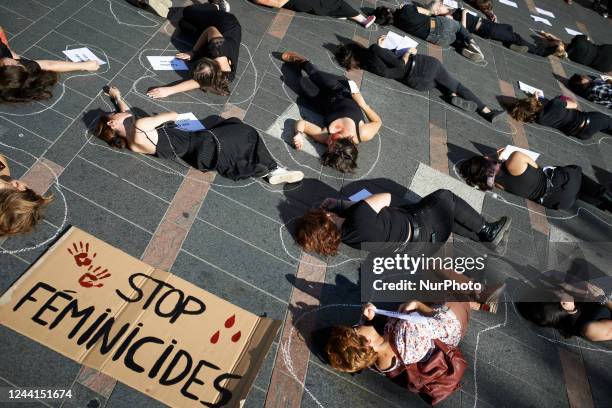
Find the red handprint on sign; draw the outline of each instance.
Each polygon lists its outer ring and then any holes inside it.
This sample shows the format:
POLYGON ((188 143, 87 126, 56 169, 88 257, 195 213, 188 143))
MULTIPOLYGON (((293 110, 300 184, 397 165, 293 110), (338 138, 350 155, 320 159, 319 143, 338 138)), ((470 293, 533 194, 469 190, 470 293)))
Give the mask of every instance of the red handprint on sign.
POLYGON ((101 267, 99 266, 92 270, 93 265, 88 268, 88 272, 84 273, 79 279, 79 284, 83 287, 87 288, 96 287, 101 287, 105 285, 99 281, 107 278, 111 276, 111 274, 106 268, 100 271, 101 267))
POLYGON ((97 253, 93 253, 93 254, 90 258, 89 253, 89 243, 85 243, 85 246, 81 240, 78 247, 75 241, 73 244, 74 252, 69 248, 67 249, 69 253, 73 256, 78 267, 83 266, 87 266, 91 265, 92 261, 96 257, 97 253))

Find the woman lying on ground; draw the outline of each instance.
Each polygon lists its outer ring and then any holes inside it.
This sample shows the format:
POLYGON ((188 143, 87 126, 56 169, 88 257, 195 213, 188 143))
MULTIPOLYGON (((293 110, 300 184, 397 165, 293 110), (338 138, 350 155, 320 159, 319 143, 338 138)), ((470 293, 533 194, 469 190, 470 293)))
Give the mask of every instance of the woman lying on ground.
POLYGON ((584 174, 579 166, 573 165, 540 168, 532 158, 521 152, 515 151, 504 162, 498 158, 503 154, 504 148, 498 150, 497 157, 475 156, 461 164, 459 172, 469 185, 475 186, 484 191, 489 191, 496 187, 538 203, 547 208, 564 210, 572 208, 577 200, 585 201, 605 211, 612 211, 612 192, 608 189, 584 174))
POLYGON ((432 12, 437 15, 442 16, 449 16, 458 22, 471 33, 475 34, 484 39, 489 39, 502 42, 504 46, 508 47, 516 52, 525 53, 530 52, 535 53, 536 46, 522 38, 519 34, 515 33, 512 26, 508 24, 502 24, 470 14, 467 9, 450 9, 441 2, 432 4, 432 12))
POLYGON ((4 30, 0 26, 0 102, 15 103, 36 101, 49 99, 53 96, 51 90, 58 81, 58 73, 83 70, 90 71, 98 71, 99 65, 97 61, 74 62, 46 60, 30 60, 20 56, 10 49, 4 30))
POLYGON ((451 104, 467 111, 477 111, 482 117, 491 122, 497 122, 503 120, 505 116, 503 110, 492 110, 486 105, 470 90, 449 73, 439 60, 431 56, 418 54, 416 47, 409 50, 402 56, 398 56, 394 51, 380 47, 386 36, 381 36, 378 40, 378 44, 374 44, 367 48, 357 43, 352 43, 338 47, 336 57, 340 64, 348 70, 355 69, 363 69, 384 77, 397 80, 414 89, 424 91, 438 87, 449 94, 451 104))
POLYGON ((367 245, 362 248, 362 244, 371 243, 384 243, 384 249, 403 249, 410 243, 445 243, 452 232, 467 238, 496 246, 501 242, 510 227, 511 219, 505 216, 494 222, 488 222, 465 201, 448 190, 438 190, 414 204, 403 206, 391 206, 391 193, 374 194, 362 201, 356 202, 328 198, 324 201, 321 208, 309 211, 297 221, 296 241, 306 252, 314 252, 324 255, 336 255, 341 242, 354 248, 367 250, 367 245), (333 213, 341 218, 333 218, 333 213))
POLYGON ((366 28, 370 27, 375 21, 375 16, 365 16, 351 6, 345 0, 252 0, 256 4, 279 9, 283 8, 299 12, 303 12, 321 16, 328 16, 343 19, 351 19, 366 28))
POLYGON ((589 283, 587 285, 589 289, 592 301, 584 301, 576 302, 571 294, 561 289, 553 290, 534 289, 522 295, 523 300, 515 303, 517 309, 521 316, 541 327, 551 327, 557 329, 561 335, 567 338, 574 336, 579 336, 591 341, 612 341, 612 301, 607 299, 604 292, 596 286, 589 283), (603 299, 599 304, 596 298, 603 299))
POLYGON ((445 17, 432 15, 431 10, 420 7, 413 3, 407 2, 399 8, 394 10, 382 6, 376 8, 375 13, 377 23, 382 26, 387 25, 392 25, 407 33, 429 42, 446 48, 452 44, 460 49, 462 55, 476 62, 484 61, 484 56, 469 32, 458 22, 445 17))
POLYGON ((517 101, 510 105, 510 115, 517 121, 529 123, 535 123, 546 126, 552 127, 562 132, 566 135, 575 137, 583 140, 591 138, 594 134, 601 131, 610 134, 612 131, 612 118, 600 112, 584 112, 577 109, 577 104, 572 98, 562 95, 550 100, 534 95, 517 101))
POLYGON ((35 225, 43 219, 43 213, 45 208, 53 199, 52 195, 42 196, 33 191, 27 184, 11 178, 7 160, 4 156, 0 155, 0 238, 15 234, 26 233, 32 230, 35 225))
POLYGON ((322 160, 324 164, 344 173, 352 173, 357 166, 358 144, 372 140, 376 135, 382 125, 381 119, 376 112, 365 103, 361 93, 351 93, 347 79, 342 76, 320 71, 310 62, 300 55, 289 51, 282 54, 283 61, 294 65, 307 74, 310 81, 303 77, 300 82, 301 93, 311 101, 324 117, 324 128, 304 120, 297 121, 295 129, 296 133, 293 140, 296 149, 302 149, 305 135, 317 142, 328 146, 322 160), (365 123, 364 112, 369 122, 365 123))
POLYGON ((204 171, 214 170, 222 176, 237 180, 253 177, 266 178, 270 184, 291 183, 301 181, 304 173, 297 171, 289 171, 279 166, 270 154, 264 142, 255 129, 236 118, 230 118, 222 121, 209 129, 190 133, 179 129, 167 122, 174 122, 177 118, 177 112, 167 112, 148 117, 134 118, 118 89, 112 86, 108 92, 120 111, 103 115, 96 126, 95 134, 115 148, 127 148, 133 152, 147 154, 170 160, 179 158, 195 168, 204 171))
POLYGON ((234 79, 237 67, 241 40, 241 26, 236 17, 225 10, 223 3, 216 2, 212 4, 196 4, 184 8, 182 18, 179 22, 179 26, 182 32, 198 37, 191 51, 177 54, 177 58, 187 61, 191 61, 191 79, 183 81, 175 85, 152 88, 146 94, 152 98, 163 98, 178 93, 199 89, 225 96, 230 95, 229 83, 234 79))
POLYGON ((570 90, 578 95, 583 97, 588 100, 608 108, 612 108, 612 78, 609 77, 606 79, 594 77, 587 75, 574 74, 569 80, 568 83, 570 90))
POLYGON ((561 58, 568 58, 572 61, 587 66, 605 73, 612 71, 612 44, 606 44, 598 45, 591 42, 586 35, 580 35, 573 37, 570 43, 564 43, 557 37, 549 33, 543 31, 539 31, 543 47, 539 47, 537 54, 544 56, 554 55, 561 58))

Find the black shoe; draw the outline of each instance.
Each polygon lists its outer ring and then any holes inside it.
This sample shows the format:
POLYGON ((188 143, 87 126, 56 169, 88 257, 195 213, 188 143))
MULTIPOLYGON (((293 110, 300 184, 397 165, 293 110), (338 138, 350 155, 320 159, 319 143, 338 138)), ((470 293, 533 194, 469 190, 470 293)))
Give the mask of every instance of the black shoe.
POLYGON ((506 232, 509 230, 511 222, 511 218, 504 216, 497 221, 491 223, 485 222, 482 228, 477 235, 481 242, 486 242, 490 243, 496 247, 502 240, 506 232))
POLYGON ((488 121, 492 123, 498 123, 504 120, 506 116, 505 111, 501 110, 491 110, 488 113, 480 112, 480 115, 488 121))

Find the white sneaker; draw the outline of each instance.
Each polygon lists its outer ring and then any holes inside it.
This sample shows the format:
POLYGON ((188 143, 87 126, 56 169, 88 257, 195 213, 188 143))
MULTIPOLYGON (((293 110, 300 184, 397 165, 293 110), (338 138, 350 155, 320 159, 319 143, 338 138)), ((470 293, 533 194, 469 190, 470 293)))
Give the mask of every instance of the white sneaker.
POLYGON ((291 171, 286 169, 282 167, 278 167, 272 171, 265 176, 270 184, 274 185, 284 183, 293 183, 298 182, 302 180, 304 176, 303 172, 299 171, 291 171))
POLYGON ((148 0, 146 1, 149 7, 154 10, 156 14, 157 14, 161 17, 167 18, 169 11, 170 8, 172 4, 171 1, 165 0, 148 0))

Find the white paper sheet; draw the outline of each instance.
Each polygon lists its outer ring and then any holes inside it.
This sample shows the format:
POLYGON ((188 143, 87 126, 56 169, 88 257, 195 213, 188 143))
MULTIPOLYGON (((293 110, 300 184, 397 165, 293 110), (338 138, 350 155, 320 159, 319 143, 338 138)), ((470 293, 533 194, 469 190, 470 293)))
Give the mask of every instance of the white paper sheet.
POLYGON ((612 76, 606 75, 602 75, 604 74, 600 75, 601 79, 605 80, 606 81, 612 80, 612 76))
POLYGON ((353 80, 348 80, 348 82, 351 93, 355 94, 356 93, 360 93, 359 87, 357 85, 353 80))
POLYGON ((539 158, 540 154, 529 150, 511 145, 507 145, 502 154, 499 158, 500 158, 500 160, 504 161, 508 159, 512 153, 517 151, 522 153, 528 156, 533 160, 535 161, 539 158))
POLYGON ((508 0, 499 0, 499 2, 508 6, 515 7, 513 8, 518 8, 517 2, 516 4, 515 2, 508 0))
POLYGON ((412 323, 422 323, 426 324, 428 319, 417 312, 404 313, 393 311, 389 311, 380 309, 376 309, 375 313, 379 315, 400 319, 408 321, 412 323))
POLYGON ((349 201, 356 202, 361 201, 367 198, 373 194, 366 189, 363 189, 349 197, 349 201))
POLYGON ((531 16, 535 22, 540 22, 546 24, 550 26, 552 26, 552 25, 549 20, 546 19, 538 16, 532 15, 531 16))
POLYGON ((566 27, 565 29, 567 33, 573 36, 582 35, 583 33, 576 30, 571 29, 566 27))
POLYGON ((172 56, 146 56, 154 70, 167 70, 180 71, 189 70, 189 69, 185 61, 179 59, 172 56))
POLYGON ((185 113, 179 114, 175 122, 178 128, 184 131, 191 132, 200 131, 206 129, 204 125, 200 122, 192 112, 188 112, 190 113, 185 113))
POLYGON ((81 48, 66 50, 62 51, 66 56, 69 59, 73 62, 81 62, 94 60, 98 61, 100 65, 106 64, 106 62, 97 57, 89 48, 85 47, 81 48))
POLYGON ((443 0, 443 4, 451 8, 457 9, 458 8, 459 8, 458 2, 454 0, 443 0))
POLYGON ((518 81, 519 89, 520 89, 527 94, 536 94, 539 92, 541 97, 545 96, 542 90, 527 84, 520 81, 518 81))
POLYGON ((552 18, 555 18, 555 16, 552 12, 536 7, 535 6, 535 10, 540 14, 545 15, 552 18))
POLYGON ((478 13, 471 10, 467 10, 467 14, 468 13, 474 16, 479 17, 478 13))
POLYGON ((418 42, 407 36, 402 36, 394 32, 389 31, 386 36, 382 44, 382 47, 390 50, 394 50, 397 55, 402 55, 406 52, 411 48, 415 48, 418 46, 418 42))

